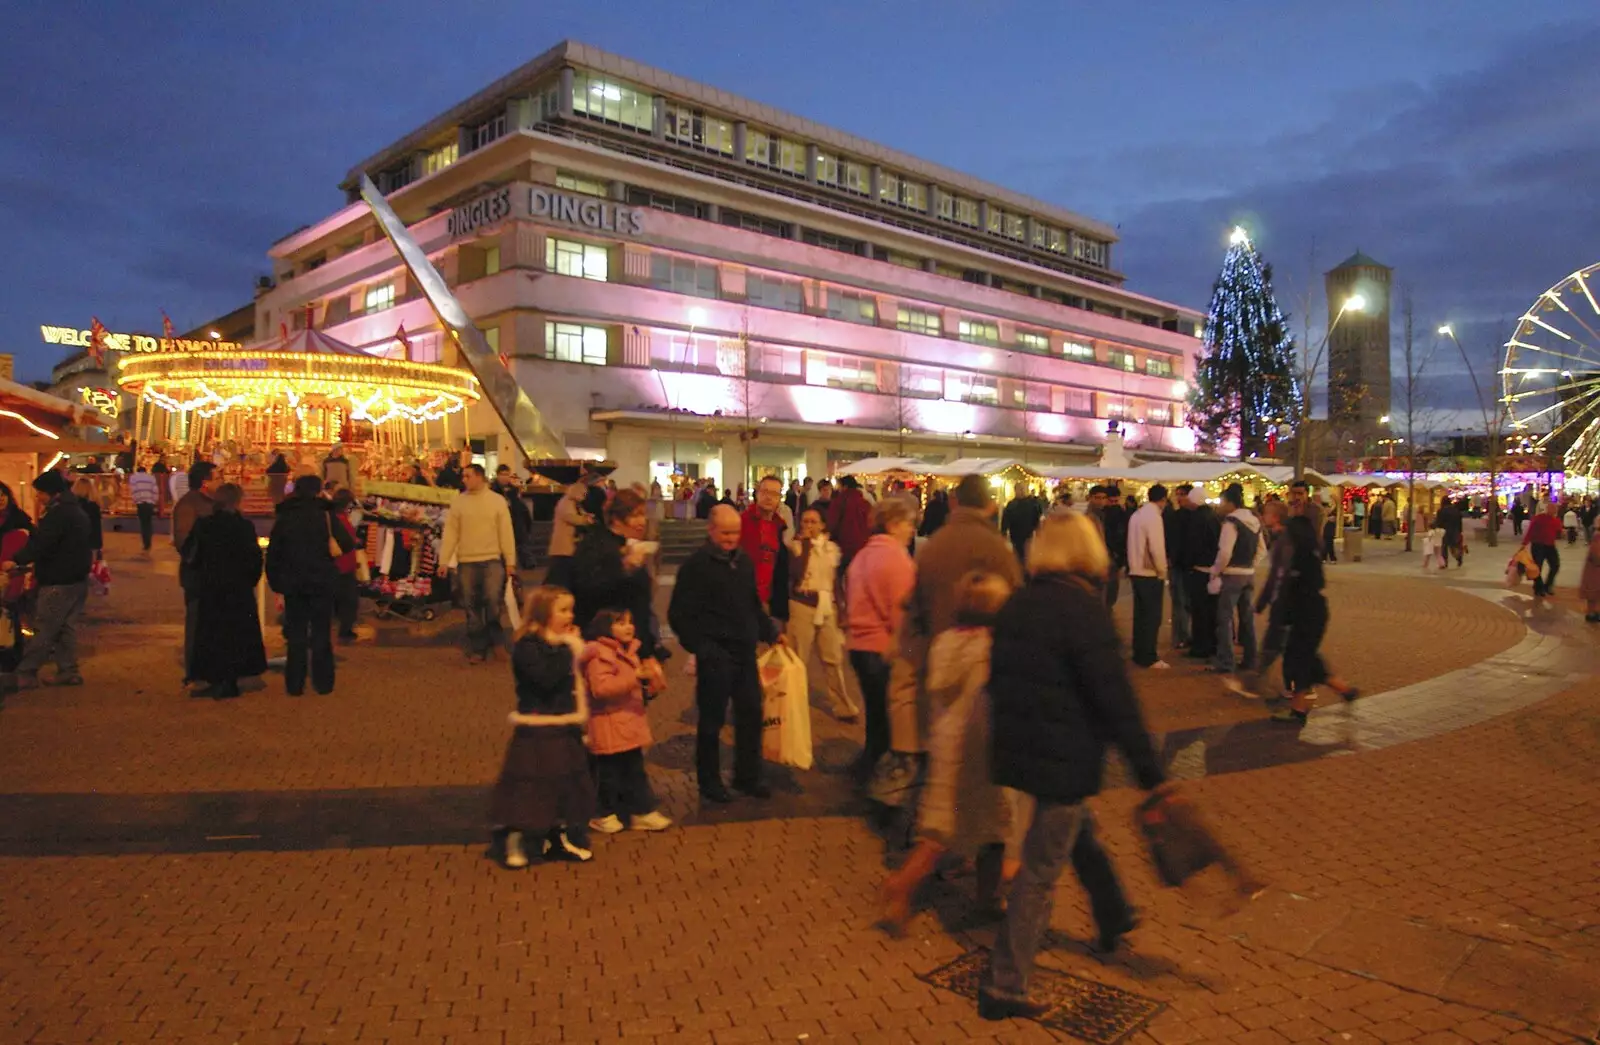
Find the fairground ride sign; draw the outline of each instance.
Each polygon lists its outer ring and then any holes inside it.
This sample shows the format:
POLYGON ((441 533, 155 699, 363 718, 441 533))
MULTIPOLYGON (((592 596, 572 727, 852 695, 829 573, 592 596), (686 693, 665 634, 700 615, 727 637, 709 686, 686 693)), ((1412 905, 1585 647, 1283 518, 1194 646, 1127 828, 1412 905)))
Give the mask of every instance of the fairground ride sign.
MULTIPOLYGON (((217 339, 161 338, 142 334, 107 332, 105 336, 105 347, 111 351, 147 353, 172 352, 238 351, 243 348, 242 343, 217 339)), ((89 348, 91 330, 48 325, 41 325, 42 340, 48 344, 74 348, 89 348)))

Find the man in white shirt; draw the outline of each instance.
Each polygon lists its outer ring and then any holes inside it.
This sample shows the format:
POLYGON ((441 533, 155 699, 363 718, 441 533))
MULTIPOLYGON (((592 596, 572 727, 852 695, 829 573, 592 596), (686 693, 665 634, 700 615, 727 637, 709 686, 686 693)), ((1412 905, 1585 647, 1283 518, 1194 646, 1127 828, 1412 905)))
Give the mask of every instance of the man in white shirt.
POLYGON ((176 468, 171 472, 169 480, 169 492, 172 505, 176 505, 190 489, 189 475, 187 470, 176 468))
POLYGON ((1166 487, 1158 483, 1150 488, 1147 501, 1128 519, 1127 564, 1133 595, 1133 618, 1132 659, 1137 666, 1158 670, 1168 669, 1169 665, 1157 655, 1157 641, 1163 610, 1163 597, 1168 571, 1163 513, 1168 493, 1166 487))
POLYGON ((127 479, 128 490, 135 504, 138 518, 143 551, 148 554, 151 550, 153 539, 153 520, 156 512, 160 489, 158 480, 141 463, 127 479))
POLYGON ((491 490, 482 465, 469 463, 463 472, 464 492, 456 496, 445 520, 438 572, 446 576, 454 569, 457 599, 467 612, 467 656, 470 663, 483 663, 499 642, 501 613, 508 576, 517 569, 516 550, 509 509, 503 497, 491 490))

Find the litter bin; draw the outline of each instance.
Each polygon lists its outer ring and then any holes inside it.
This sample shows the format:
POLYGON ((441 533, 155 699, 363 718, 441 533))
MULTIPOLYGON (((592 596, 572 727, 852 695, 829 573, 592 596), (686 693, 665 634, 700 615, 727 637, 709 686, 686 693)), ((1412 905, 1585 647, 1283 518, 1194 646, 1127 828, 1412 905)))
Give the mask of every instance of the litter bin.
POLYGON ((1344 528, 1344 542, 1343 549, 1345 557, 1350 561, 1357 562, 1362 561, 1362 544, 1364 535, 1362 527, 1357 526, 1344 528))

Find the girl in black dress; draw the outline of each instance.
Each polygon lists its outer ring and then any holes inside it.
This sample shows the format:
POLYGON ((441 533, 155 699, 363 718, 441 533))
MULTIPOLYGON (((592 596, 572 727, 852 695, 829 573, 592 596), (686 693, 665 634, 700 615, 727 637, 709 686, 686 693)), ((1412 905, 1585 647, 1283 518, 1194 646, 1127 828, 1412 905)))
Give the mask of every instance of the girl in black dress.
POLYGON ((536 840, 544 857, 584 862, 590 860, 588 824, 594 812, 595 788, 584 738, 589 715, 587 694, 578 665, 584 646, 573 624, 574 597, 566 589, 548 585, 533 589, 525 599, 512 653, 512 666, 516 685, 517 709, 508 718, 514 728, 500 776, 491 794, 490 822, 496 826, 488 855, 507 869, 524 869, 528 863, 527 845, 536 840))

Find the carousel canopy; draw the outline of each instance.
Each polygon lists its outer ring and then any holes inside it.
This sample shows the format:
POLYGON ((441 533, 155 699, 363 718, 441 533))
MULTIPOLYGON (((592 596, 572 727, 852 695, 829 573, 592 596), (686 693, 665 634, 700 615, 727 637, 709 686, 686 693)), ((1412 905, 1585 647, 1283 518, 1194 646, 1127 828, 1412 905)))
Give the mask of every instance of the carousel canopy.
POLYGON ((293 332, 272 342, 249 347, 253 351, 269 351, 291 353, 365 356, 370 355, 319 330, 308 328, 293 332))
POLYGON ((924 462, 913 458, 896 458, 870 457, 846 465, 838 469, 837 475, 871 475, 892 472, 903 472, 920 475, 928 473, 931 466, 924 462))

